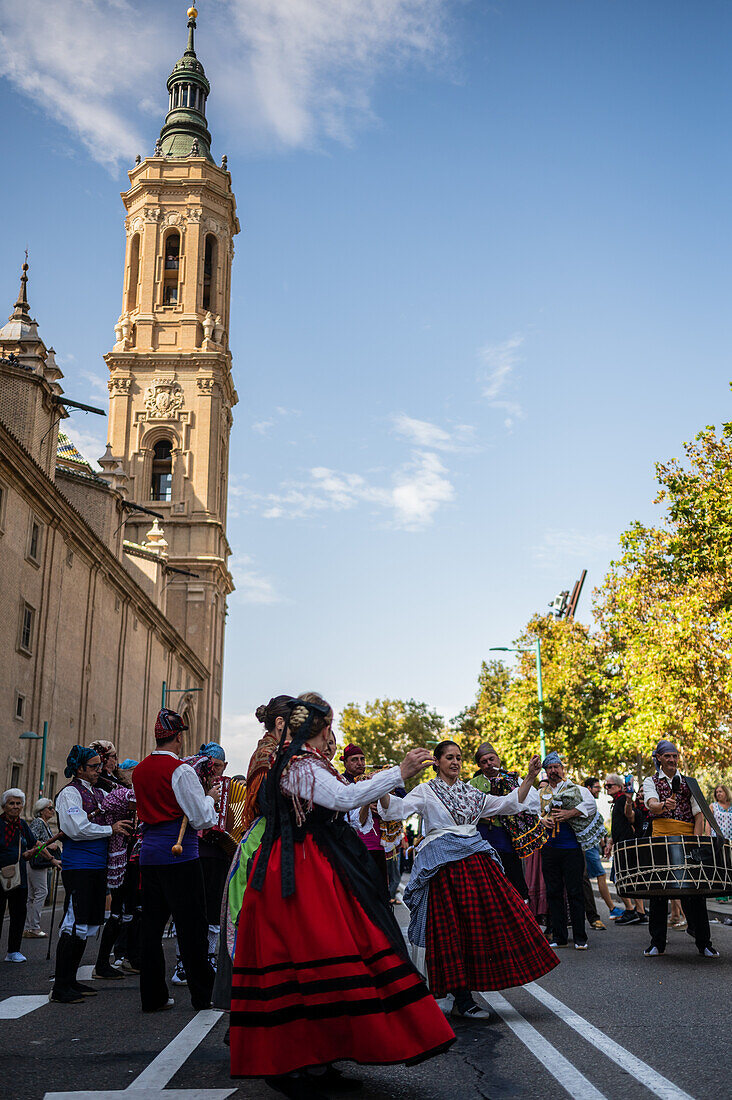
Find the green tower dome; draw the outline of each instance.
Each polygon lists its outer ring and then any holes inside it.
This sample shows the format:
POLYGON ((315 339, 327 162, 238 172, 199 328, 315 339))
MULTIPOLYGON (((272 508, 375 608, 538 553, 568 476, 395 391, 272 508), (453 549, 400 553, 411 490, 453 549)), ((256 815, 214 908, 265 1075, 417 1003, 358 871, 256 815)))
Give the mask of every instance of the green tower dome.
POLYGON ((167 87, 170 95, 169 110, 156 145, 155 154, 173 158, 204 157, 213 162, 210 150, 211 136, 208 130, 205 114, 206 103, 210 88, 203 66, 196 56, 194 44, 197 10, 192 6, 188 11, 188 42, 183 56, 175 65, 167 81, 167 87))

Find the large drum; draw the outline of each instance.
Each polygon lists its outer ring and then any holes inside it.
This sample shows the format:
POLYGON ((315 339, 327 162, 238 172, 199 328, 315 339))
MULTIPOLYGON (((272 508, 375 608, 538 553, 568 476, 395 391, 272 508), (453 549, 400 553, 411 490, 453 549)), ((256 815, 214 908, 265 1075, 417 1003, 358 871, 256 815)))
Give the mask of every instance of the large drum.
POLYGON ((732 895, 732 845, 727 841, 706 836, 657 836, 618 842, 614 847, 615 885, 620 896, 631 898, 706 896, 732 895))

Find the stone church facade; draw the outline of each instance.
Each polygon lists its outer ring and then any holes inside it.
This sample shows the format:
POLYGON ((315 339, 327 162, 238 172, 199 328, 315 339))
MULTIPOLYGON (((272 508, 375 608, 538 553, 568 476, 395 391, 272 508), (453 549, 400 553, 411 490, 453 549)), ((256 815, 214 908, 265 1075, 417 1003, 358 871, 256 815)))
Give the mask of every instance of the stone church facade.
POLYGON ((108 446, 95 472, 60 429, 73 407, 64 398, 53 349, 45 347, 29 309, 26 264, 14 312, 0 331, 0 685, 0 773, 6 786, 22 786, 32 803, 41 787, 52 795, 63 783, 63 765, 71 744, 113 739, 121 756, 140 758, 151 749, 154 719, 162 699, 186 715, 191 726, 186 749, 220 738, 223 651, 227 598, 233 589, 226 532, 229 441, 235 395, 228 342, 233 238, 239 230, 230 173, 212 160, 205 111, 210 87, 194 47, 196 9, 189 10, 187 48, 168 79, 169 110, 153 155, 137 162, 124 195, 126 243, 122 308, 112 349, 105 357, 109 372, 108 446), (19 737, 25 731, 40 733, 48 722, 45 775, 41 776, 41 741, 19 737))

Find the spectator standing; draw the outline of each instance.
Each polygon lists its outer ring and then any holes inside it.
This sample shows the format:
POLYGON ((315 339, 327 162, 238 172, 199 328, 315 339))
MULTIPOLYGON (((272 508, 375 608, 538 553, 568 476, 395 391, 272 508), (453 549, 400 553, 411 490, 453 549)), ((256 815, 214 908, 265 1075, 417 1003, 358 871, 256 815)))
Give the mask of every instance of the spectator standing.
MULTIPOLYGON (((45 938, 46 934, 41 930, 40 921, 42 909, 49 892, 49 871, 53 868, 60 869, 61 863, 57 857, 60 850, 58 842, 48 845, 40 853, 31 857, 28 869, 28 894, 24 938, 45 938)), ((50 824, 55 812, 52 799, 40 798, 34 806, 34 818, 28 826, 36 844, 46 844, 54 834, 50 824)))
POLYGON ((732 798, 729 788, 725 785, 719 784, 714 788, 713 799, 710 807, 724 838, 728 840, 732 840, 732 798))
MULTIPOLYGON (((583 888, 586 918, 591 927, 596 930, 605 930, 606 926, 601 920, 598 913, 590 879, 595 878, 597 882, 599 892, 608 909, 610 918, 614 919, 622 915, 622 908, 614 905, 609 892, 606 874, 601 858, 600 845, 595 845, 585 850, 585 870, 583 878, 583 888)), ((600 780, 596 777, 591 777, 586 780, 584 785, 597 802, 601 789, 600 780)))
MULTIPOLYGON (((633 806, 633 795, 626 790, 623 777, 615 773, 611 773, 606 776, 605 789, 612 801, 611 812, 611 850, 616 843, 639 838, 643 831, 643 814, 633 806)), ((642 901, 623 898, 625 912, 616 921, 616 925, 647 923, 642 901)))
POLYGON ((27 901, 27 860, 36 842, 27 823, 20 817, 26 801, 24 791, 12 787, 4 792, 0 801, 2 808, 0 815, 0 875, 3 881, 0 885, 0 929, 4 918, 6 906, 9 912, 8 952, 5 957, 5 962, 22 963, 27 960, 20 951, 27 901))

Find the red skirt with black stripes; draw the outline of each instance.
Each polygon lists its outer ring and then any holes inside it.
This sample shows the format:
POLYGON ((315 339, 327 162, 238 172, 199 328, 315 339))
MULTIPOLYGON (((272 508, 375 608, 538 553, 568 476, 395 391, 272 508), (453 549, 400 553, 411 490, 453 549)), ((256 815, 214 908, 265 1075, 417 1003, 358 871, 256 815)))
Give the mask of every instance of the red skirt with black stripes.
POLYGON ((247 888, 240 917, 233 974, 230 1041, 232 1077, 255 1077, 283 1074, 344 1059, 364 1064, 414 1063, 444 1051, 456 1038, 450 1025, 414 969, 367 916, 308 833, 295 847, 296 893, 289 898, 281 897, 281 847, 278 839, 272 849, 262 892, 247 888))

